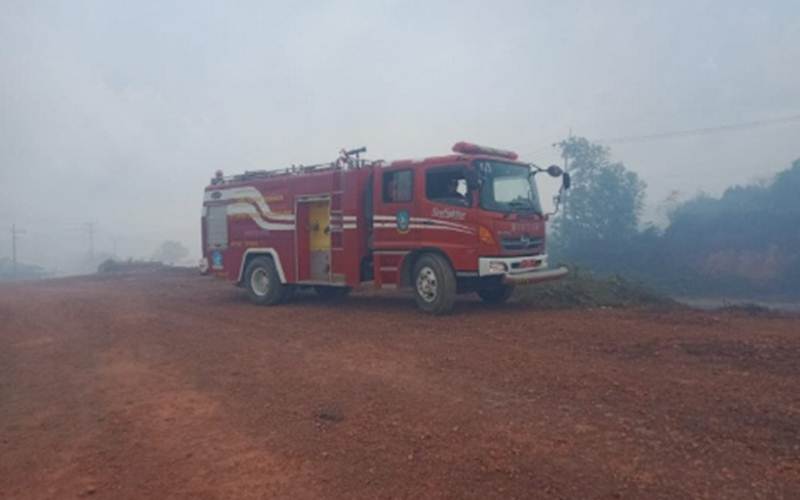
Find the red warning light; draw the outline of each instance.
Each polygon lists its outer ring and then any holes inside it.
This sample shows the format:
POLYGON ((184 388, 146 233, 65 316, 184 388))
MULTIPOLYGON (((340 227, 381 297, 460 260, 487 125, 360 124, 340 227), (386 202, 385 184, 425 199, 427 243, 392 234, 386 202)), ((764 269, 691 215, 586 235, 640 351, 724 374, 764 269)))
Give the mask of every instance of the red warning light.
POLYGON ((517 153, 511 151, 488 147, 462 141, 457 143, 453 146, 452 151, 458 153, 472 155, 484 155, 504 158, 512 160, 516 160, 518 157, 517 153))

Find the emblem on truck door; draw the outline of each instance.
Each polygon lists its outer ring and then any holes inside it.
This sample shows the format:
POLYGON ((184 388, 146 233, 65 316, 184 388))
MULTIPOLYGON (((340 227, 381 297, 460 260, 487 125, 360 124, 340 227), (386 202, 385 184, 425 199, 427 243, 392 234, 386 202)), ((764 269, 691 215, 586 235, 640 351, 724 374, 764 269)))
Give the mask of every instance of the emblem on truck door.
POLYGON ((409 232, 410 216, 407 210, 402 210, 396 213, 396 221, 397 229, 400 233, 404 233, 409 232))
POLYGON ((217 269, 222 269, 223 265, 223 257, 222 253, 218 250, 215 250, 212 254, 212 268, 217 269))

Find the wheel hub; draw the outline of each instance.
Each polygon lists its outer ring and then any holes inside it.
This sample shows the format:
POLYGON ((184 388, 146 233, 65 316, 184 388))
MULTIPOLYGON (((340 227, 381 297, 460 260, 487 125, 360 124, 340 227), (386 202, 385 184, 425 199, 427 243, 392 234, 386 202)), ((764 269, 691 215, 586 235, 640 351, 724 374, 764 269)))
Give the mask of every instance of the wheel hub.
POLYGON ((267 294, 269 289, 269 277, 265 269, 260 268, 255 270, 254 270, 251 276, 251 287, 254 293, 259 296, 263 296, 267 294))
POLYGON ((438 290, 438 284, 435 272, 431 268, 426 266, 419 271, 416 282, 417 292, 426 302, 432 302, 437 298, 438 290))

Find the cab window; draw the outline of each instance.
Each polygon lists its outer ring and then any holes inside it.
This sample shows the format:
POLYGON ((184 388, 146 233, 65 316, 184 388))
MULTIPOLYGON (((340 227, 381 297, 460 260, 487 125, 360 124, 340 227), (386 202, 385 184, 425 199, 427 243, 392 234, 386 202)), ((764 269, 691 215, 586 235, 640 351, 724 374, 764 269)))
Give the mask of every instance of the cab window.
POLYGON ((383 202, 387 203, 392 203, 411 202, 413 195, 413 172, 410 170, 396 170, 398 171, 384 172, 382 179, 383 202))
POLYGON ((456 166, 449 167, 433 168, 426 171, 426 196, 429 200, 434 202, 462 206, 471 206, 471 197, 468 188, 464 167, 456 166))

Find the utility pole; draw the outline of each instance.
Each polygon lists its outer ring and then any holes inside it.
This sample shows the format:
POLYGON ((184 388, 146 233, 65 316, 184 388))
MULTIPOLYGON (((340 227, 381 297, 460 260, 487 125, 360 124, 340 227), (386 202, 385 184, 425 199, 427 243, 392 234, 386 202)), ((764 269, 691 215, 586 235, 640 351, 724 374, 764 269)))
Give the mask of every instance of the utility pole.
POLYGON ((86 223, 89 239, 89 249, 90 261, 93 262, 94 260, 94 233, 95 231, 93 222, 86 223))
POLYGON ((21 229, 17 229, 15 224, 12 224, 11 232, 12 236, 12 254, 13 276, 15 278, 17 278, 18 272, 17 253, 17 249, 16 240, 18 235, 25 234, 25 231, 21 229))

